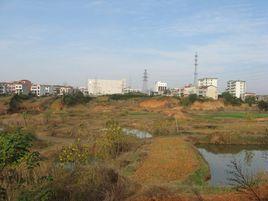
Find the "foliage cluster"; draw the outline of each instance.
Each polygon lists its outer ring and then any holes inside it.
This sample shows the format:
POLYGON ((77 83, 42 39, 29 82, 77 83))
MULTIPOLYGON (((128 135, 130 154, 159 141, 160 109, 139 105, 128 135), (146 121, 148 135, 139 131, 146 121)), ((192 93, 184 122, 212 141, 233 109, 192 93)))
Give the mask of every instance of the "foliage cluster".
POLYGON ((10 195, 13 190, 21 186, 30 181, 28 178, 32 176, 31 174, 33 169, 40 165, 40 160, 41 160, 39 152, 33 152, 29 149, 32 147, 33 136, 28 133, 23 133, 20 129, 12 132, 1 132, 0 135, 0 179, 1 177, 0 184, 0 196, 3 200, 10 199, 10 195), (20 168, 24 169, 24 174, 20 173, 20 168))
POLYGON ((126 142, 125 144, 126 137, 123 132, 123 130, 120 126, 119 123, 113 120, 106 122, 106 127, 104 136, 97 140, 97 150, 98 148, 97 154, 99 157, 104 158, 117 157, 119 154, 127 149, 126 142))
POLYGON ((197 102, 199 98, 198 98, 197 94, 190 94, 190 95, 186 97, 182 97, 180 100, 181 105, 185 107, 192 105, 196 100, 197 102))
POLYGON ((259 103, 258 101, 258 108, 262 111, 268 111, 268 102, 264 101, 260 101, 259 103))
POLYGON ((239 98, 234 97, 233 95, 228 92, 223 92, 222 95, 222 99, 223 97, 224 104, 229 105, 236 106, 240 106, 242 104, 242 100, 239 98))
POLYGON ((89 102, 92 98, 93 97, 85 96, 84 95, 82 92, 78 91, 73 94, 64 94, 62 97, 62 102, 64 105, 71 106, 78 104, 84 104, 89 102))
POLYGON ((68 146, 62 148, 62 149, 59 155, 59 160, 61 164, 71 163, 74 164, 85 164, 88 160, 92 154, 89 147, 81 143, 81 142, 79 138, 76 142, 68 146))
POLYGON ((126 100, 136 98, 148 97, 148 95, 143 93, 137 92, 129 92, 131 93, 119 94, 114 94, 109 96, 109 100, 126 100))
POLYGON ((247 103, 250 107, 254 104, 256 103, 256 97, 252 96, 247 96, 245 99, 245 103, 247 103))

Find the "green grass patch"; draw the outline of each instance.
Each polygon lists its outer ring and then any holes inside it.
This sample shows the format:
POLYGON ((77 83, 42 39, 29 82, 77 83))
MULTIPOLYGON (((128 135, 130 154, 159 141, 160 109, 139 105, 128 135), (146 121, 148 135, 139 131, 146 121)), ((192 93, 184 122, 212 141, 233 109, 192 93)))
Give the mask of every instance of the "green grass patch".
POLYGON ((258 113, 240 112, 220 112, 216 113, 206 113, 198 114, 197 117, 198 118, 209 120, 224 119, 251 119, 260 118, 264 118, 268 117, 268 113, 258 113))

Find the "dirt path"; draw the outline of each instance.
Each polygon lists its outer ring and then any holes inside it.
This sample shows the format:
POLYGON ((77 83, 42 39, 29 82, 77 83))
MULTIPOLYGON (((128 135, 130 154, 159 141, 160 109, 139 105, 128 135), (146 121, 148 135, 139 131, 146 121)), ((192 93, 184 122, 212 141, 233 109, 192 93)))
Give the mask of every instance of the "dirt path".
POLYGON ((200 165, 200 162, 193 147, 182 139, 181 137, 158 137, 154 138, 152 143, 148 145, 148 155, 138 168, 134 174, 133 177, 134 180, 140 183, 153 184, 161 184, 179 180, 183 180, 198 169, 200 165))

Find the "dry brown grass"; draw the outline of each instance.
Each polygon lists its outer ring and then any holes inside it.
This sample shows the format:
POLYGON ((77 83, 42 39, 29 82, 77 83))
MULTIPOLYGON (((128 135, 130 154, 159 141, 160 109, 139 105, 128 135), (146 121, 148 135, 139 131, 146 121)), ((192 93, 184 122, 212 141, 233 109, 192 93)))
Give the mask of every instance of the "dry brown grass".
POLYGON ((190 144, 186 143, 182 138, 178 137, 159 137, 154 139, 152 143, 147 146, 148 154, 147 156, 138 168, 132 177, 136 181, 143 184, 160 184, 177 181, 181 181, 187 178, 191 174, 197 170, 200 164, 200 162, 195 152, 191 147, 190 144))

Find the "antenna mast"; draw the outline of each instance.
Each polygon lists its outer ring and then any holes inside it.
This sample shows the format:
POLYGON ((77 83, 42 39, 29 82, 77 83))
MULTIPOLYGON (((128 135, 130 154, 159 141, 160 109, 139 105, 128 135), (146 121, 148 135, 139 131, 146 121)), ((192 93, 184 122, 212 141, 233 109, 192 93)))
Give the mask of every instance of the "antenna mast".
POLYGON ((194 86, 197 87, 198 85, 198 74, 197 70, 198 64, 198 55, 196 51, 195 56, 195 62, 194 67, 195 65, 194 79, 194 86))
POLYGON ((148 91, 148 76, 147 69, 145 69, 143 75, 143 83, 142 92, 146 93, 147 95, 148 91))

